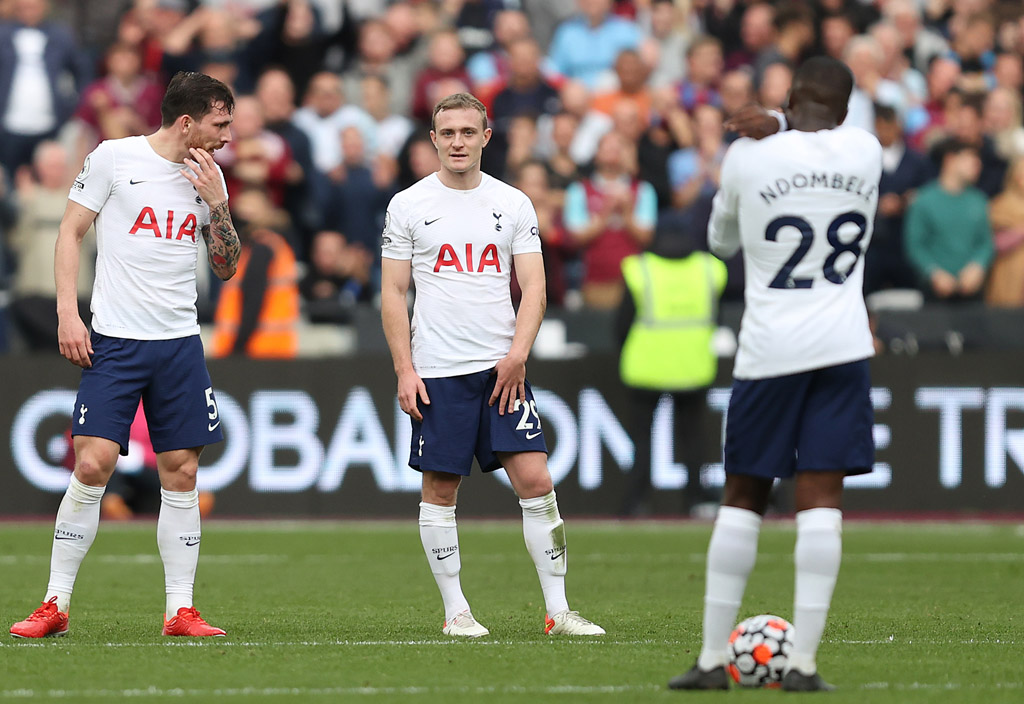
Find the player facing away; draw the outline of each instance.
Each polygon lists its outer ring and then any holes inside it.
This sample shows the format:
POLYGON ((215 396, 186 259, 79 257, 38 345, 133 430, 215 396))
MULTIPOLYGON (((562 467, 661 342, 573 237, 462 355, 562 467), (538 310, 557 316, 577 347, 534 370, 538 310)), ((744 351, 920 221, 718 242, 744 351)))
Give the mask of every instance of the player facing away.
POLYGON ((127 455, 130 427, 141 397, 146 415, 162 488, 156 539, 165 570, 166 600, 163 635, 224 636, 225 632, 204 622, 192 601, 201 534, 196 475, 202 447, 223 439, 216 401, 204 359, 197 320, 195 275, 199 235, 206 240, 210 265, 222 280, 233 276, 241 247, 230 217, 223 175, 209 154, 229 142, 234 99, 227 85, 200 73, 179 73, 170 80, 162 105, 162 125, 155 134, 103 141, 87 158, 73 186, 59 230, 55 256, 60 354, 83 370, 72 419, 75 465, 69 486, 57 512, 48 585, 43 605, 9 630, 17 637, 59 636, 68 633, 68 612, 76 575, 97 533, 101 500, 119 454, 127 455), (99 250, 91 307, 93 314, 92 335, 78 315, 75 294, 81 240, 95 220, 99 250))
POLYGON ((411 467, 423 473, 419 520, 421 540, 445 607, 444 634, 476 638, 490 632, 474 619, 460 583, 461 562, 455 512, 461 478, 470 474, 474 455, 485 473, 504 467, 522 506, 525 543, 539 575, 547 612, 545 632, 552 635, 603 635, 605 631, 570 609, 565 596, 566 538, 547 464, 546 445, 525 366, 546 306, 545 281, 537 216, 526 194, 480 171, 480 158, 491 135, 484 105, 470 94, 460 93, 443 99, 434 107, 431 134, 442 168, 394 196, 388 208, 382 240, 382 321, 396 371, 399 403, 412 420, 411 467), (517 316, 510 298, 510 270, 513 263, 523 295, 517 316), (411 282, 415 282, 416 297, 410 325, 406 297, 411 282))
MULTIPOLYGON (((841 500, 844 476, 870 472, 873 464, 873 423, 868 362, 874 350, 862 293, 863 255, 870 241, 881 169, 881 147, 874 136, 856 127, 842 126, 853 81, 850 70, 834 59, 815 56, 796 71, 785 116, 790 129, 759 141, 740 139, 727 152, 709 226, 709 243, 714 253, 727 258, 742 247, 746 273, 745 303, 726 425, 724 499, 716 519, 708 551, 702 650, 694 668, 670 681, 671 689, 728 689, 728 641, 756 555, 760 527, 774 479, 795 477, 796 514, 794 646, 781 687, 788 691, 831 690, 817 672, 816 657, 841 562, 841 500)), ((762 115, 775 130, 774 117, 762 115)))

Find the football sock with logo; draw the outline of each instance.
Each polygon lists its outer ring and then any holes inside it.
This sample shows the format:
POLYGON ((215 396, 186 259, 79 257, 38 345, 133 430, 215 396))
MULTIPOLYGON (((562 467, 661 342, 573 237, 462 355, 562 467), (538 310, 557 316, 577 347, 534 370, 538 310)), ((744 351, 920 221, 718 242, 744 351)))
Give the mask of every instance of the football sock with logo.
POLYGON ((421 540, 429 565, 441 594, 444 605, 446 622, 461 612, 469 610, 469 605, 462 591, 460 581, 461 561, 455 511, 455 506, 443 506, 420 502, 419 523, 421 540))
POLYGON ((543 593, 547 612, 550 615, 569 609, 565 593, 565 576, 567 569, 567 556, 564 523, 559 514, 555 492, 551 492, 544 496, 519 500, 523 513, 523 533, 528 552, 535 563, 543 593))
POLYGON ((56 596, 58 611, 68 612, 72 592, 79 568, 96 536, 100 518, 100 503, 106 488, 84 485, 72 474, 68 488, 61 502, 57 513, 51 559, 50 577, 44 602, 56 596))
POLYGON ((708 550, 702 648, 698 661, 700 668, 706 671, 728 663, 728 639, 734 627, 748 578, 756 561, 758 540, 762 517, 753 511, 723 505, 718 512, 708 550))
POLYGON ((161 506, 158 519, 157 538, 160 555, 164 565, 166 594, 166 618, 173 618, 179 608, 193 606, 193 590, 200 549, 201 531, 198 491, 177 492, 161 489, 161 506))
POLYGON ((807 675, 816 673, 816 654, 824 629, 841 562, 842 544, 842 513, 838 508, 814 508, 796 513, 797 537, 795 549, 795 571, 794 646, 788 662, 788 667, 807 675))

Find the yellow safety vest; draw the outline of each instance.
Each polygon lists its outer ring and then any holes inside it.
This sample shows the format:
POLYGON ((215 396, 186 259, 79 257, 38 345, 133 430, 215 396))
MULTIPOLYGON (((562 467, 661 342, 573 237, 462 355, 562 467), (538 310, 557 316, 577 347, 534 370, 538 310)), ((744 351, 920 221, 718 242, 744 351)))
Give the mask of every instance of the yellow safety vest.
POLYGON ((648 253, 630 256, 622 261, 623 276, 636 307, 636 315, 623 347, 620 360, 620 373, 623 383, 630 387, 667 391, 680 391, 704 387, 713 383, 717 370, 717 359, 712 349, 711 340, 716 324, 718 302, 725 285, 727 274, 725 264, 707 252, 695 252, 683 259, 667 259, 648 253))

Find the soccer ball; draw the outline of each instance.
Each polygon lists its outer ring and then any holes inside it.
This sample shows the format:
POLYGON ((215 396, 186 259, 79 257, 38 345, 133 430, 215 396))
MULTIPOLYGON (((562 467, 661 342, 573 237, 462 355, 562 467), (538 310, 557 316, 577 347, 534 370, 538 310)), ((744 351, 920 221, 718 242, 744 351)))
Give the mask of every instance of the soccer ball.
POLYGON ((793 626, 783 618, 772 615, 759 615, 747 619, 738 624, 730 635, 729 644, 730 663, 727 668, 733 680, 741 686, 779 688, 788 657, 793 647, 793 626))

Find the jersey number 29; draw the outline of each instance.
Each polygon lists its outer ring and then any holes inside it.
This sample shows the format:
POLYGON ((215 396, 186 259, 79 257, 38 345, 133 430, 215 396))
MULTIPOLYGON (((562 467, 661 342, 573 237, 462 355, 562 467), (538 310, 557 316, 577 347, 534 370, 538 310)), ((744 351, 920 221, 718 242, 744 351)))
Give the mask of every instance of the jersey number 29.
MULTIPOLYGON (((833 250, 826 259, 823 266, 823 274, 826 280, 834 284, 843 284, 855 267, 862 252, 860 243, 867 231, 867 219, 862 213, 851 211, 837 216, 829 225, 827 231, 827 240, 833 250), (849 242, 842 241, 839 236, 840 227, 849 223, 855 225, 857 229, 855 237, 849 242), (854 257, 853 261, 845 271, 836 270, 836 262, 842 253, 851 253, 854 257)), ((765 238, 775 243, 780 230, 785 227, 793 227, 801 233, 801 239, 797 248, 775 276, 769 286, 778 289, 803 289, 812 288, 813 278, 792 278, 792 272, 810 249, 814 238, 813 228, 807 220, 797 216, 780 216, 769 223, 765 232, 765 238)))

